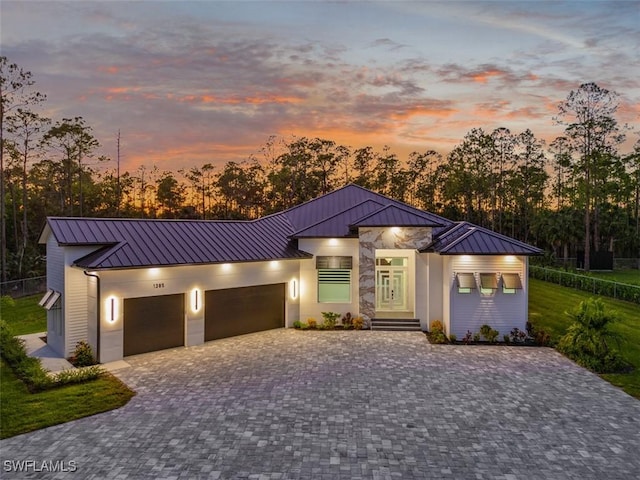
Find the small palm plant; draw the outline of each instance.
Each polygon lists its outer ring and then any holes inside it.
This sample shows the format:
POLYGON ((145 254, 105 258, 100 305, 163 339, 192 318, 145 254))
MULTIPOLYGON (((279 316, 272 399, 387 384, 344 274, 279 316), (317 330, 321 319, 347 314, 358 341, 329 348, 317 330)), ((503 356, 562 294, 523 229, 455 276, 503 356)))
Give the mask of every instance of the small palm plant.
POLYGON ((604 302, 598 298, 590 298, 580 303, 576 309, 568 314, 573 320, 565 335, 560 339, 557 349, 581 365, 598 373, 613 372, 621 369, 624 363, 613 343, 619 343, 620 336, 610 330, 610 325, 617 320, 617 313, 613 311, 607 311, 604 302))

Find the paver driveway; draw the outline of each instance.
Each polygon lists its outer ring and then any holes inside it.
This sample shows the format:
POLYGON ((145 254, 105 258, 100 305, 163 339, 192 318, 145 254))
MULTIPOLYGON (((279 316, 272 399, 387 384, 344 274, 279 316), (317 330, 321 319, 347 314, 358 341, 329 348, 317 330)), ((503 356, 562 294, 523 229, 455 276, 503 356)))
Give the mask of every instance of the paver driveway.
POLYGON ((122 409, 1 441, 2 478, 30 477, 6 473, 6 460, 74 461, 78 469, 73 473, 30 473, 33 478, 293 478, 346 479, 371 478, 534 479, 637 479, 640 471, 640 402, 563 358, 551 349, 531 348, 430 346, 422 333, 362 332, 308 332, 277 330, 213 342, 202 346, 129 357, 131 367, 117 374, 139 393, 122 409))

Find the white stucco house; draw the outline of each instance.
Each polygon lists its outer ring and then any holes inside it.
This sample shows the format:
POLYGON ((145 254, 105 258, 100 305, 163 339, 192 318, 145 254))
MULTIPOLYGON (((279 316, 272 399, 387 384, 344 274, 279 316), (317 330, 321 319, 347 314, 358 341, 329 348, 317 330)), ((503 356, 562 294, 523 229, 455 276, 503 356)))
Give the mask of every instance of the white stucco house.
POLYGON ((39 240, 46 245, 48 291, 41 303, 48 311, 48 344, 62 356, 70 356, 80 340, 88 341, 102 363, 141 353, 180 346, 190 346, 225 337, 275 328, 291 327, 294 321, 314 318, 321 322, 323 310, 362 316, 373 328, 428 329, 433 320, 442 320, 447 332, 462 337, 469 330, 475 332, 485 322, 504 335, 514 328, 525 329, 528 304, 528 256, 540 254, 540 249, 466 222, 454 222, 351 184, 291 209, 253 221, 214 221, 80 218, 49 218, 39 240))

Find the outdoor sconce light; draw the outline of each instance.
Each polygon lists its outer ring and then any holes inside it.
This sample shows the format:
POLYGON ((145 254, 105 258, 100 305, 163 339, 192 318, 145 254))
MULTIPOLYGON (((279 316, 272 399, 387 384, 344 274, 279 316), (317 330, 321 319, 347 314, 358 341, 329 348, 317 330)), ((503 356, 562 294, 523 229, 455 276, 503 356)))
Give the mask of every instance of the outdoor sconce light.
POLYGON ((297 279, 292 279, 289 284, 290 293, 290 297, 294 300, 297 299, 298 295, 298 284, 297 279))
POLYGON ((118 318, 117 309, 118 306, 116 297, 111 296, 106 299, 107 307, 107 314, 108 312, 107 318, 110 323, 115 323, 118 318))
POLYGON ((191 303, 192 309, 194 313, 199 311, 200 308, 202 303, 201 296, 199 289, 195 288, 192 290, 191 297, 191 303))

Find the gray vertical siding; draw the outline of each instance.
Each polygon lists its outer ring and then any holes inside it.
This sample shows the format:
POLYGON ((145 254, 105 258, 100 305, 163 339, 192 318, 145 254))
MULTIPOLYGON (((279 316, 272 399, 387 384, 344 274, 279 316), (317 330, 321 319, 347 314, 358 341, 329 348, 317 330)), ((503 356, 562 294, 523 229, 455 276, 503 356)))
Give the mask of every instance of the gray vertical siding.
POLYGON ((466 334, 467 330, 478 332, 481 325, 486 324, 499 331, 501 341, 503 335, 508 333, 514 328, 524 329, 527 321, 527 300, 526 277, 525 273, 526 265, 522 257, 516 257, 516 261, 510 262, 506 261, 505 257, 495 256, 451 256, 448 284, 450 307, 450 332, 456 335, 460 339, 466 334), (523 289, 518 291, 514 294, 503 294, 501 283, 493 296, 481 296, 479 289, 474 290, 468 294, 459 294, 454 274, 460 272, 469 272, 474 274, 499 272, 504 273, 519 273, 523 281, 523 289))

